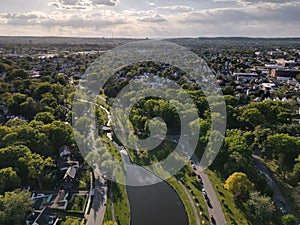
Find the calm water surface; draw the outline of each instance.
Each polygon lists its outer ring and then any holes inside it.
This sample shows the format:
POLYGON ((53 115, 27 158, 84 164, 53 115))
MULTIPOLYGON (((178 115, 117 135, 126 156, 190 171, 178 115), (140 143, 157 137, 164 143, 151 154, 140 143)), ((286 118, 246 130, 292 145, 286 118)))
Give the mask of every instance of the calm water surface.
POLYGON ((142 186, 138 187, 132 186, 127 186, 127 191, 129 199, 131 211, 131 225, 188 225, 188 218, 183 204, 181 200, 177 194, 166 182, 162 182, 149 186, 142 186))

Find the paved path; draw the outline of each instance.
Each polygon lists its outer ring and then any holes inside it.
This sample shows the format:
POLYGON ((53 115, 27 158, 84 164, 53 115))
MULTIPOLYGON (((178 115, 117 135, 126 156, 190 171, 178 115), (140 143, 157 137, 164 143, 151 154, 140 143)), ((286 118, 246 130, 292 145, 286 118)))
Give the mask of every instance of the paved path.
POLYGON ((197 209, 191 196, 190 195, 190 194, 187 189, 182 183, 179 179, 178 182, 182 187, 188 197, 188 198, 193 209, 196 221, 196 223, 197 225, 201 225, 201 223, 198 213, 197 209))
POLYGON ((211 182, 205 171, 199 166, 200 160, 195 156, 193 156, 192 159, 196 166, 196 173, 201 175, 202 180, 203 184, 203 188, 204 188, 207 194, 211 204, 211 207, 208 207, 209 214, 214 216, 213 217, 215 218, 216 222, 216 224, 220 225, 224 225, 227 224, 226 221, 220 202, 218 198, 211 182))
POLYGON ((279 188, 277 184, 272 177, 272 174, 264 163, 262 159, 257 155, 254 155, 253 153, 252 157, 254 160, 255 166, 256 168, 262 176, 266 179, 267 183, 273 192, 273 197, 272 195, 275 204, 278 208, 281 207, 283 207, 286 211, 288 214, 292 214, 296 216, 298 220, 298 222, 300 222, 300 218, 299 215, 295 214, 286 203, 286 201, 279 188))
POLYGON ((105 212, 106 208, 106 200, 107 202, 106 196, 107 190, 107 186, 103 185, 105 183, 104 182, 103 178, 99 175, 95 173, 95 182, 94 195, 91 209, 89 214, 87 218, 87 225, 101 225, 103 222, 105 212))
MULTIPOLYGON (((106 209, 107 197, 107 188, 106 183, 102 176, 101 176, 99 171, 94 170, 95 182, 94 195, 92 205, 90 212, 90 213, 87 217, 87 225, 102 225, 103 222, 106 209)), ((101 106, 100 106, 106 112, 108 116, 108 120, 107 125, 109 127, 111 122, 111 118, 109 113, 107 109, 105 107, 101 106)), ((103 100, 106 100, 101 96, 99 97, 103 100)), ((93 139, 95 137, 91 136, 92 140, 93 139)), ((87 101, 83 100, 81 101, 85 102, 87 101)))

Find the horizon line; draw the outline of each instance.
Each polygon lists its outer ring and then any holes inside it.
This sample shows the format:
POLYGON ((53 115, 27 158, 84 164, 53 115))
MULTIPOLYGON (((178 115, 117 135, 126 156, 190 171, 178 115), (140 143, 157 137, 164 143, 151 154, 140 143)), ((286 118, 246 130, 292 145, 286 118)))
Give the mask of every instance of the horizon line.
POLYGON ((92 36, 73 36, 47 35, 43 36, 37 35, 0 35, 0 38, 6 38, 10 37, 21 38, 66 38, 95 39, 142 39, 140 40, 147 39, 151 40, 160 39, 192 39, 205 38, 209 39, 218 38, 237 38, 258 39, 300 39, 300 36, 276 36, 272 37, 262 36, 234 36, 236 35, 230 36, 221 36, 223 35, 217 36, 184 36, 180 37, 176 36, 172 37, 120 37, 108 37, 102 36, 104 37, 92 36))

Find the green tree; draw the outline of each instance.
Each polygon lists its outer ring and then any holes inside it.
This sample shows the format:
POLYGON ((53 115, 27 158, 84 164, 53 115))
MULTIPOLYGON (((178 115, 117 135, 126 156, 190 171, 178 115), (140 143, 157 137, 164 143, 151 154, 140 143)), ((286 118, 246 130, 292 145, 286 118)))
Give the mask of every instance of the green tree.
POLYGON ((27 124, 28 123, 24 120, 17 118, 13 119, 11 119, 6 122, 5 125, 6 126, 12 128, 16 128, 27 124))
POLYGON ((294 215, 288 214, 286 215, 284 215, 281 219, 282 224, 285 225, 296 225, 297 223, 297 219, 294 215))
POLYGON ((5 63, 0 63, 0 73, 2 73, 8 71, 10 67, 11 66, 5 63))
POLYGON ((286 176, 286 173, 291 171, 292 170, 295 163, 295 160, 299 153, 298 149, 300 149, 300 138, 298 137, 294 137, 290 136, 287 134, 275 134, 267 137, 267 147, 268 151, 272 152, 272 157, 277 160, 278 160, 279 164, 279 168, 282 172, 284 180, 286 176))
POLYGON ((66 217, 66 220, 61 223, 61 225, 79 225, 81 224, 81 220, 78 218, 70 217, 66 217))
POLYGON ((244 123, 244 124, 252 129, 254 129, 254 127, 261 124, 265 124, 266 119, 264 115, 256 108, 248 108, 250 109, 245 109, 242 114, 240 118, 240 121, 244 123))
POLYGON ((276 209, 275 208, 274 202, 272 200, 269 196, 261 195, 261 193, 256 191, 252 191, 254 192, 250 192, 250 196, 248 202, 247 201, 248 204, 252 209, 255 215, 259 217, 261 219, 270 219, 274 213, 276 209))
POLYGON ((31 194, 27 191, 23 191, 17 190, 13 192, 6 192, 4 196, 0 196, 0 220, 1 224, 10 225, 21 225, 25 224, 25 219, 26 213, 30 211, 32 206, 31 194))
POLYGON ((292 173, 290 174, 290 178, 289 178, 291 183, 293 183, 291 184, 295 186, 299 183, 297 182, 300 182, 300 155, 297 156, 299 157, 295 160, 296 164, 295 162, 292 173))
POLYGON ((20 108, 22 112, 22 114, 26 119, 31 120, 34 116, 36 112, 37 105, 35 101, 32 99, 34 98, 28 97, 25 102, 24 102, 20 104, 20 108))
POLYGON ((53 115, 49 112, 41 112, 37 114, 36 115, 34 118, 34 120, 38 121, 42 121, 45 124, 52 123, 55 119, 53 115))
POLYGON ((230 86, 226 86, 223 90, 223 94, 225 95, 229 95, 234 96, 234 91, 232 87, 230 86))
POLYGON ((8 109, 11 114, 20 115, 22 115, 22 113, 20 105, 26 101, 27 97, 26 95, 18 93, 14 93, 11 97, 11 98, 8 104, 8 109))
MULTIPOLYGON (((227 128, 231 129, 238 128, 239 128, 241 124, 240 123, 238 119, 239 112, 238 108, 234 107, 229 103, 227 101, 225 97, 225 100, 227 105, 226 110, 227 108, 227 128)), ((233 96, 232 98, 234 98, 233 96)))
POLYGON ((1 141, 3 137, 8 134, 12 132, 12 129, 6 126, 0 126, 0 139, 1 141))
POLYGON ((267 137, 271 135, 272 134, 272 130, 269 128, 265 128, 262 126, 257 126, 253 132, 254 136, 254 141, 252 145, 253 148, 256 149, 260 150, 265 156, 270 157, 272 153, 267 151, 266 144, 267 146, 267 137))
POLYGON ((11 191, 17 188, 20 188, 21 184, 21 181, 16 172, 17 171, 14 171, 12 167, 7 167, 9 168, 4 168, 0 170, 0 192, 2 193, 7 191, 11 191))
POLYGON ((64 145, 66 145, 71 146, 74 142, 73 130, 70 124, 65 123, 61 121, 57 121, 57 120, 53 122, 54 123, 44 125, 42 128, 43 132, 46 133, 51 144, 53 150, 53 154, 57 153, 57 149, 64 145))
POLYGON ((28 147, 23 145, 19 145, 13 146, 14 145, 3 148, 0 149, 0 158, 1 164, 0 168, 12 167, 16 171, 18 175, 22 180, 25 184, 29 179, 36 179, 39 177, 46 166, 54 166, 53 162, 51 158, 44 159, 40 154, 32 153, 28 147))
POLYGON ((82 117, 78 119, 77 119, 75 123, 75 128, 81 135, 85 136, 89 134, 90 132, 91 127, 90 129, 90 127, 92 123, 91 119, 90 119, 87 117, 82 117))
POLYGON ((14 69, 6 74, 4 79, 6 80, 4 81, 10 82, 15 79, 17 78, 26 79, 30 76, 29 75, 25 70, 21 69, 14 69))

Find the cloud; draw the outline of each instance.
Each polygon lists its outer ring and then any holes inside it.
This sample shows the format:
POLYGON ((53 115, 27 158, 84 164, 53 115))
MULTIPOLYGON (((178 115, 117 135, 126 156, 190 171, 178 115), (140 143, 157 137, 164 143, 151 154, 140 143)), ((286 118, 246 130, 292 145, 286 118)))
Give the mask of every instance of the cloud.
POLYGON ((4 13, 0 14, 0 25, 2 20, 2 24, 7 25, 13 25, 17 27, 20 26, 42 26, 46 28, 57 27, 85 28, 90 29, 90 28, 98 30, 107 27, 111 27, 122 24, 126 24, 126 21, 111 14, 107 16, 110 13, 106 11, 102 11, 102 13, 95 13, 91 14, 81 13, 64 13, 57 11, 47 15, 47 14, 40 12, 33 12, 24 14, 16 13, 13 14, 9 13, 4 13))
POLYGON ((11 25, 26 25, 30 24, 32 25, 37 24, 42 20, 46 18, 47 18, 45 13, 40 12, 29 12, 31 13, 26 13, 22 14, 18 13, 11 13, 1 14, 0 17, 0 21, 3 21, 3 23, 11 25))
POLYGON ((234 2, 238 4, 238 5, 245 6, 253 5, 260 6, 267 5, 271 5, 273 6, 279 4, 277 5, 288 4, 293 3, 300 2, 299 0, 212 0, 215 2, 229 2, 234 3, 234 2))
MULTIPOLYGON (((82 10, 78 11, 72 10, 68 11, 57 10, 49 13, 36 11, 25 13, 0 13, 0 32, 4 35, 35 35, 44 33, 44 35, 89 36, 109 36, 138 37, 169 37, 174 36, 178 37, 183 36, 300 36, 299 24, 300 18, 300 3, 293 2, 291 3, 266 3, 258 5, 250 5, 246 6, 238 5, 231 7, 200 10, 195 9, 191 11, 172 11, 172 12, 154 9, 141 11, 133 10, 126 10, 120 11, 103 8, 91 11, 86 11, 82 10)), ((78 2, 70 1, 63 2, 66 4, 72 4, 78 7, 78 2)))
POLYGON ((84 9, 91 9, 103 6, 115 6, 118 4, 118 0, 55 0, 55 1, 50 3, 49 5, 54 7, 58 9, 69 9, 73 10, 84 9))
POLYGON ((299 28, 300 14, 296 12, 300 12, 300 4, 296 3, 292 4, 283 4, 277 7, 271 8, 267 5, 264 5, 260 7, 251 6, 243 7, 211 9, 205 10, 200 10, 182 14, 173 18, 176 22, 176 24, 181 24, 185 27, 184 31, 187 37, 193 33, 193 29, 198 31, 198 36, 253 36, 266 37, 271 36, 275 37, 290 36, 300 36, 299 28))
POLYGON ((174 5, 172 6, 167 6, 157 7, 156 9, 158 10, 172 12, 187 12, 192 11, 195 9, 189 6, 181 5, 174 5))
POLYGON ((159 14, 156 14, 152 15, 146 16, 139 18, 138 19, 139 22, 152 23, 156 23, 167 22, 167 20, 160 15, 159 14))
POLYGON ((97 6, 98 5, 114 6, 116 6, 118 2, 117 0, 92 0, 93 5, 97 6))

